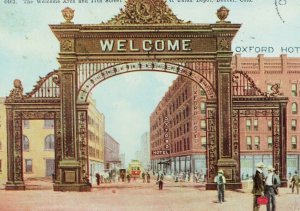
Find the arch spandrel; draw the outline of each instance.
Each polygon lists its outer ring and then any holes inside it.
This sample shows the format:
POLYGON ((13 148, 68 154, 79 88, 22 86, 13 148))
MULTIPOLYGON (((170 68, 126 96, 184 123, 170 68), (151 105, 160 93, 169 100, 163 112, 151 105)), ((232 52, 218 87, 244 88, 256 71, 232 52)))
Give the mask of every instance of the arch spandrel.
MULTIPOLYGON (((216 93, 215 88, 211 82, 202 74, 195 70, 191 69, 183 64, 177 64, 161 62, 148 62, 139 62, 123 63, 117 64, 115 63, 111 65, 113 66, 103 65, 104 68, 97 69, 93 68, 85 71, 91 73, 85 76, 81 73, 83 68, 80 64, 78 67, 78 82, 79 84, 77 102, 80 103, 85 103, 89 94, 93 88, 103 81, 112 77, 122 74, 133 72, 158 72, 167 73, 185 76, 198 84, 205 92, 207 96, 208 100, 215 101, 217 96, 216 93)), ((213 62, 207 62, 207 66, 214 67, 213 62)), ((94 67, 99 67, 102 65, 92 65, 94 67)), ((214 72, 216 70, 210 69, 214 72)), ((88 63, 87 66, 91 66, 88 63)), ((212 75, 215 73, 210 73, 212 75)))

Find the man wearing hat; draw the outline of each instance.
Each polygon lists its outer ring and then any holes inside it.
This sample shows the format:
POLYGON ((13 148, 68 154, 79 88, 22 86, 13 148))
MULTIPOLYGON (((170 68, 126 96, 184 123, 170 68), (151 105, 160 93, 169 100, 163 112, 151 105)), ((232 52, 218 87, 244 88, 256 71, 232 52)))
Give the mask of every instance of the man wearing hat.
POLYGON ((218 195, 218 202, 221 203, 225 201, 224 198, 224 193, 226 180, 224 176, 224 173, 222 169, 221 168, 218 172, 218 174, 214 179, 214 183, 215 181, 217 185, 218 195))
POLYGON ((256 171, 254 176, 253 177, 253 187, 252 191, 253 197, 253 211, 258 211, 260 207, 260 206, 257 202, 257 198, 264 195, 265 179, 263 172, 263 168, 266 166, 261 162, 260 162, 256 164, 256 171))
POLYGON ((278 178, 274 173, 274 169, 275 170, 272 166, 268 166, 267 168, 268 174, 266 178, 265 189, 265 194, 268 199, 267 210, 268 211, 274 211, 276 210, 276 206, 275 195, 278 194, 278 188, 280 184, 280 181, 278 181, 279 176, 278 178))
POLYGON ((295 171, 295 173, 292 178, 291 183, 292 181, 292 193, 294 193, 294 189, 296 185, 297 193, 298 195, 299 193, 299 188, 300 178, 297 171, 295 171))

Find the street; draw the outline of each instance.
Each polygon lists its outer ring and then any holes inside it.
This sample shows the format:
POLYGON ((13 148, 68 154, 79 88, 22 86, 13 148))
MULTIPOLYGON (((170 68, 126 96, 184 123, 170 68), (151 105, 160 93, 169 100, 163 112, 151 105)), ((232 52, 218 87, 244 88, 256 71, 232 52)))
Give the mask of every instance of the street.
MULTIPOLYGON (((67 211, 72 210, 79 211, 110 211, 143 210, 182 211, 191 210, 203 211, 212 210, 233 211, 252 210, 252 196, 249 189, 234 191, 225 191, 225 202, 220 204, 216 202, 217 196, 217 191, 206 191, 203 184, 189 183, 177 183, 170 181, 165 181, 164 188, 161 192, 153 180, 150 184, 143 183, 139 180, 131 183, 118 183, 100 184, 100 186, 94 186, 91 192, 53 192, 51 182, 47 181, 36 181, 25 181, 29 188, 25 191, 10 191, 0 190, 0 210, 7 211, 51 211, 67 211)), ((280 195, 276 198, 278 207, 276 211, 300 211, 300 195, 292 194, 290 189, 284 188, 280 188, 280 195)), ((265 210, 264 206, 261 210, 265 210)))

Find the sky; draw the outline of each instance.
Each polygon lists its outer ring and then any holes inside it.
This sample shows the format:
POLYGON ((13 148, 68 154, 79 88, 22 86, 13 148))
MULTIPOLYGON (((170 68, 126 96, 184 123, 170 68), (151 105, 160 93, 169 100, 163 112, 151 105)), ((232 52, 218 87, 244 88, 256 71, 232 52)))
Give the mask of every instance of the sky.
MULTIPOLYGON (((37 3, 37 0, 6 0, 0 2, 0 67, 1 71, 0 84, 0 96, 7 96, 12 88, 14 79, 21 79, 25 92, 30 92, 40 76, 44 76, 59 67, 57 60, 59 49, 59 44, 48 25, 64 22, 60 11, 67 6, 75 10, 74 23, 83 24, 97 24, 107 21, 117 14, 124 4, 124 0, 118 3, 108 3, 104 0, 98 0, 99 4, 93 0, 86 0, 90 3, 63 3, 64 0, 55 0, 61 3, 37 3), (15 4, 8 3, 6 3, 15 1, 15 4)), ((232 2, 217 0, 191 0, 187 2, 176 0, 169 0, 168 4, 178 18, 195 23, 214 23, 218 20, 216 16, 217 9, 224 5, 231 10, 227 19, 233 23, 241 23, 242 26, 234 40, 232 48, 234 53, 239 53, 243 56, 256 56, 260 53, 264 53, 266 57, 277 56, 284 53, 292 57, 300 57, 300 24, 299 20, 300 0, 236 0, 232 2), (266 47, 271 50, 265 53, 261 51, 262 47, 266 47)), ((106 131, 120 143, 120 150, 125 153, 127 162, 134 158, 134 153, 138 149, 140 140, 143 133, 149 131, 149 117, 169 87, 176 76, 168 74, 143 72, 126 74, 112 78, 101 83, 91 92, 96 101, 98 109, 105 115, 106 131)), ((46 2, 51 0, 42 0, 46 2)))

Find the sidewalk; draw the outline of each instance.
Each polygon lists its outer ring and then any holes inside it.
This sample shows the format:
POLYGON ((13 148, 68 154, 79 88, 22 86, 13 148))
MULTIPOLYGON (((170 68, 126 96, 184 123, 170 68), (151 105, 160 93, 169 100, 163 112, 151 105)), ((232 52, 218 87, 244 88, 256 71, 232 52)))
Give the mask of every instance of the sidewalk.
MULTIPOLYGON (((202 188, 186 187, 171 187, 165 186, 161 192, 155 184, 153 184, 143 186, 143 185, 133 188, 101 188, 101 186, 93 188, 91 192, 55 192, 51 190, 37 190, 15 191, 8 191, 0 190, 0 210, 7 211, 88 211, 154 211, 158 210, 167 211, 213 211, 217 210, 228 211, 244 211, 252 210, 253 195, 249 192, 225 191, 225 202, 221 204, 216 202, 217 196, 217 191, 206 191, 202 188)), ((277 205, 277 211, 300 211, 300 195, 292 195, 289 188, 280 188, 280 195, 276 197, 277 205)), ((265 211, 265 206, 260 209, 265 211)))

